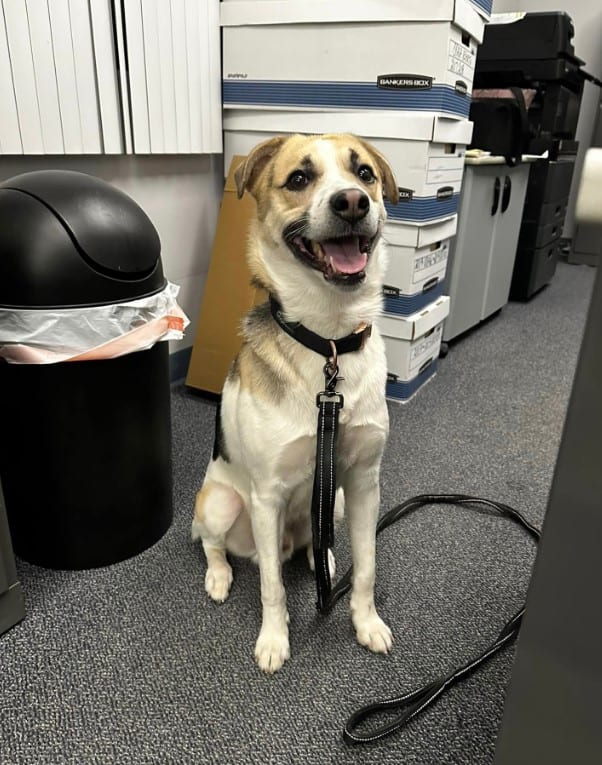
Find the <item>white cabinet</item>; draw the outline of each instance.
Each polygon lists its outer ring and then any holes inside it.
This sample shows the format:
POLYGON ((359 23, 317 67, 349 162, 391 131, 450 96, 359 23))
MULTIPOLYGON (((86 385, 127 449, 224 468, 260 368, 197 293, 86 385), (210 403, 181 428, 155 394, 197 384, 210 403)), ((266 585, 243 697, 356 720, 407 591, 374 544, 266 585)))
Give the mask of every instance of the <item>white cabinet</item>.
POLYGON ((222 153, 219 0, 10 0, 0 0, 0 155, 20 154, 222 153))
POLYGON ((458 232, 451 245, 444 293, 450 296, 450 312, 444 327, 443 340, 449 340, 474 326, 504 306, 508 300, 530 166, 526 163, 510 169, 500 158, 500 164, 466 164, 458 220, 458 232))
POLYGON ((123 9, 120 22, 126 46, 119 49, 120 68, 126 71, 133 146, 135 153, 222 153, 221 116, 221 81, 219 1, 213 0, 115 0, 123 9))

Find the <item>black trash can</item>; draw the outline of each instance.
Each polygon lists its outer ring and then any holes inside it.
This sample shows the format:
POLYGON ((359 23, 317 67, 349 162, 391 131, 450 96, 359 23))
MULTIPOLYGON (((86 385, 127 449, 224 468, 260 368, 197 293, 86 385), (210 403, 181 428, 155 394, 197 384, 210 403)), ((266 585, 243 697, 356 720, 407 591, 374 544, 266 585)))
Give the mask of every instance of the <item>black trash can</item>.
MULTIPOLYGON (((10 364, 0 359, 0 473, 14 549, 18 556, 34 564, 57 569, 80 569, 104 566, 129 558, 156 543, 170 526, 172 517, 171 431, 168 344, 161 341, 151 348, 114 359, 46 364, 10 364)), ((55 308, 80 309, 86 307, 123 303, 159 293, 166 287, 161 261, 159 236, 147 216, 128 196, 103 181, 81 173, 56 171, 26 173, 0 184, 0 308, 48 310, 55 308)))

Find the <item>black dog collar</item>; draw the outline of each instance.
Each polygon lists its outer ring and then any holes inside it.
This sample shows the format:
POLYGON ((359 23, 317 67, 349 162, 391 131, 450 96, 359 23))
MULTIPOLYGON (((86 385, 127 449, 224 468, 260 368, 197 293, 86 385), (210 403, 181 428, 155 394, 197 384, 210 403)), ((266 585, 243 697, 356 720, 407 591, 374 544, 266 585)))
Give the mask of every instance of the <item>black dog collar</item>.
POLYGON ((270 307, 273 318, 286 333, 304 346, 324 357, 329 358, 333 355, 331 343, 334 343, 338 355, 359 350, 363 348, 372 331, 372 325, 361 325, 352 333, 342 338, 336 339, 326 339, 310 330, 300 323, 287 322, 284 318, 281 305, 274 297, 270 295, 270 307))

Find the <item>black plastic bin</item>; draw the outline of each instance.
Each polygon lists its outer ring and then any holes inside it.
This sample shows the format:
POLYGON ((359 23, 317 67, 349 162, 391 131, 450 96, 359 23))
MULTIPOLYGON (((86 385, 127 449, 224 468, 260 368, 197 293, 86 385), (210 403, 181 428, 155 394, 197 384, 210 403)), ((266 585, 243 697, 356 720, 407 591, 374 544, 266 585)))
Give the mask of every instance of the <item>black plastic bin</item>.
MULTIPOLYGON (((0 360, 0 473, 14 549, 18 556, 34 564, 61 569, 80 569, 104 566, 129 558, 156 543, 169 527, 172 519, 171 435, 168 343, 159 341, 153 348, 108 360, 16 365, 0 360)), ((125 302, 160 293, 165 287, 158 234, 144 212, 126 195, 99 179, 80 173, 58 171, 26 173, 0 184, 0 307, 45 310, 58 307, 72 309, 125 302)))

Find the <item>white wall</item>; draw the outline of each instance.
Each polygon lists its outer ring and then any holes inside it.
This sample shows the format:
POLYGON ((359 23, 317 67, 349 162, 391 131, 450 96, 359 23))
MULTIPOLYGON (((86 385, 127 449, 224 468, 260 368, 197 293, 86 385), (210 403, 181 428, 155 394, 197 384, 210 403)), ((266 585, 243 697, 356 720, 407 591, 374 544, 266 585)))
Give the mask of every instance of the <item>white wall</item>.
POLYGON ((157 229, 161 240, 163 265, 166 278, 182 287, 178 301, 192 322, 183 341, 171 344, 171 352, 192 345, 206 277, 223 187, 222 155, 158 156, 123 156, 92 157, 4 157, 0 159, 0 181, 21 173, 43 169, 60 169, 80 171, 102 178, 131 196, 145 211, 157 229))
MULTIPOLYGON (((602 78, 602 0, 565 0, 559 4, 549 0, 494 0, 494 12, 523 11, 548 11, 559 10, 566 11, 572 18, 575 29, 575 36, 573 40, 576 55, 585 61, 584 69, 599 78, 602 78)), ((577 159, 564 231, 564 236, 572 236, 574 228, 574 205, 585 152, 591 142, 600 95, 600 88, 586 82, 583 96, 576 139, 581 142, 577 159)))

